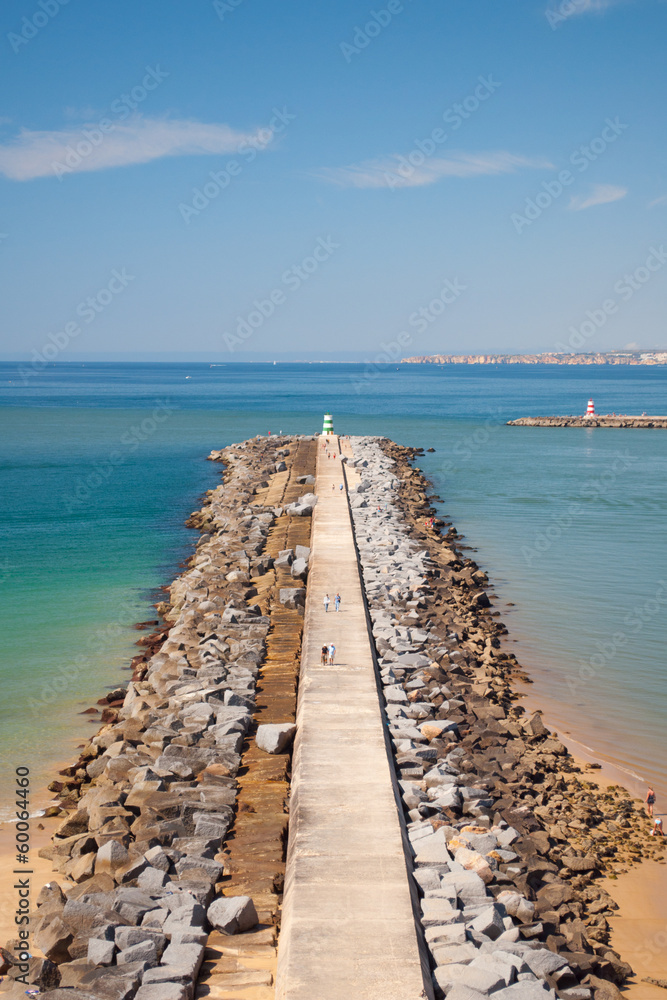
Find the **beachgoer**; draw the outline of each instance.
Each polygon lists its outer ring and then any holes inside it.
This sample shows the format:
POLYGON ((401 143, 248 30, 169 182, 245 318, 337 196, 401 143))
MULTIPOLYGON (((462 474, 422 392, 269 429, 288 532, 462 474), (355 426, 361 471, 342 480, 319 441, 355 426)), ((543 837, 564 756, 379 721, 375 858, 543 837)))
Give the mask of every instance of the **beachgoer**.
POLYGON ((336 593, 334 600, 335 610, 337 612, 340 610, 341 598, 339 593, 336 593))
POLYGON ((344 487, 343 483, 341 483, 339 488, 341 492, 342 490, 343 492, 344 487))
POLYGON ((328 661, 329 665, 333 665, 334 663, 335 651, 335 647, 333 643, 331 643, 328 648, 328 661))
POLYGON ((664 837, 663 822, 662 818, 655 818, 653 823, 653 827, 649 834, 652 836, 656 835, 664 837))
POLYGON ((648 816, 652 818, 653 816, 653 807, 656 800, 656 796, 653 788, 649 785, 645 801, 648 816))
POLYGON ((321 654, 321 665, 326 665, 328 658, 328 645, 322 645, 321 654))
POLYGON ((328 593, 327 592, 324 597, 323 601, 325 613, 328 612, 328 608, 330 603, 330 599, 328 593))

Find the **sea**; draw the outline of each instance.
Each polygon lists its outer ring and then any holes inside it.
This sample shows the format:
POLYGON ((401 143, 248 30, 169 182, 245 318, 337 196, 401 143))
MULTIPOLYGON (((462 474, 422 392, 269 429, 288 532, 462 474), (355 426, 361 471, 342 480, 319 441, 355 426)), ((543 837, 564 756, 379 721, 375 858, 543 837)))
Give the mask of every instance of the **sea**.
POLYGON ((583 414, 590 397, 599 412, 667 414, 667 368, 654 367, 459 366, 304 363, 55 363, 41 369, 7 362, 0 365, 0 636, 1 819, 12 815, 11 789, 16 768, 29 768, 37 800, 97 724, 86 710, 125 680, 141 633, 132 626, 155 618, 154 605, 192 551, 196 535, 183 524, 204 493, 220 483, 221 466, 206 460, 211 450, 257 435, 320 432, 324 412, 332 412, 337 433, 382 436, 426 449, 418 464, 432 482, 439 512, 454 523, 469 554, 490 576, 494 609, 508 628, 507 647, 515 652, 532 682, 524 687, 527 707, 544 707, 545 719, 593 760, 615 765, 635 795, 653 782, 660 805, 667 795, 664 753, 667 692, 665 656, 667 464, 667 432, 660 430, 507 427, 505 421, 524 415, 583 414))

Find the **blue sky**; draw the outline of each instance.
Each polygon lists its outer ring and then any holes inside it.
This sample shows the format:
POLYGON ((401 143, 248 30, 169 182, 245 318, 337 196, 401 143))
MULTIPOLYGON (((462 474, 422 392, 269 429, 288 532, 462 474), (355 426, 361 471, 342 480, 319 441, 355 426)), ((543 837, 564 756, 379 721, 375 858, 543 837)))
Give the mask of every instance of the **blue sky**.
POLYGON ((664 126, 667 6, 662 0, 399 0, 277 3, 273 0, 145 0, 141 4, 95 0, 18 0, 2 10, 4 108, 0 125, 0 251, 5 278, 0 353, 28 359, 48 345, 53 360, 108 356, 258 357, 336 351, 371 359, 387 348, 402 354, 665 347, 664 306, 667 283, 667 134, 664 126))

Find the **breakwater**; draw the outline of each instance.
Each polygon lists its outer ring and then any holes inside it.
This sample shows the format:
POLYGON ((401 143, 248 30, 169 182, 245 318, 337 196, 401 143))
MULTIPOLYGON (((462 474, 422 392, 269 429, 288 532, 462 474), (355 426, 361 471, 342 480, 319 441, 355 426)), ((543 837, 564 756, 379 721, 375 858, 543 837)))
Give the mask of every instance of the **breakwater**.
POLYGON ((318 504, 313 517, 313 560, 309 576, 291 788, 289 836, 275 1000, 346 1000, 354 996, 401 1000, 431 991, 429 961, 420 945, 413 898, 415 888, 408 871, 403 826, 381 712, 373 650, 340 453, 351 455, 349 440, 321 442, 317 473, 318 504), (343 598, 327 610, 323 596, 343 598), (330 655, 321 656, 326 645, 330 655))
POLYGON ((620 428, 667 428, 667 416, 647 416, 617 415, 578 416, 561 416, 527 417, 515 419, 507 422, 507 426, 554 427, 597 427, 620 428))
MULTIPOLYGON (((196 979, 201 996, 251 988, 264 999, 272 995, 289 808, 290 755, 304 606, 322 602, 308 577, 319 556, 310 550, 311 519, 323 481, 314 479, 316 438, 253 439, 211 455, 225 465, 225 480, 189 522, 202 532, 196 553, 160 609, 164 623, 144 645, 122 705, 109 705, 104 726, 55 788, 67 813, 47 853, 56 876, 39 894, 33 940, 48 958, 31 960, 28 976, 46 994, 60 983, 75 999, 191 1000, 196 979)), ((622 871, 633 861, 659 852, 659 845, 647 842, 642 808, 620 788, 597 791, 536 714, 526 719, 511 684, 522 672, 514 657, 501 649, 504 628, 493 613, 486 576, 464 554, 453 526, 434 522, 428 484, 413 463, 418 452, 379 438, 345 441, 345 482, 327 482, 327 498, 349 506, 378 668, 391 756, 402 800, 394 818, 405 834, 404 871, 413 884, 414 925, 428 956, 425 989, 458 996, 462 985, 507 1000, 520 992, 544 1000, 545 989, 562 1000, 615 1000, 628 967, 608 944, 613 901, 600 886, 601 874, 622 871)), ((346 796, 368 762, 362 755, 341 778, 336 812, 350 817, 346 796)), ((350 952, 333 952, 334 963, 362 980, 371 972, 352 942, 350 952)), ((25 995, 15 966, 4 957, 10 995, 25 995)), ((345 708, 348 691, 327 692, 345 708)), ((339 732, 328 734, 334 759, 339 732)), ((336 573, 335 544, 327 572, 336 573)), ((365 829, 369 845, 378 831, 365 829)), ((351 732, 345 743, 361 746, 351 732)), ((305 779, 317 786, 316 770, 305 779)))

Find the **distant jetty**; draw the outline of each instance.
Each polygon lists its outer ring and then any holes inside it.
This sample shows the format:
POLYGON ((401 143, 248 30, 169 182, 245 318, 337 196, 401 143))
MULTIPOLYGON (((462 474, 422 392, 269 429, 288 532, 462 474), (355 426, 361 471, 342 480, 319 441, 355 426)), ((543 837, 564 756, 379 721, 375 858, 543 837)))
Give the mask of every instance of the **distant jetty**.
POLYGON ((553 427, 593 427, 616 428, 667 428, 667 416, 608 415, 578 416, 557 416, 525 417, 506 422, 508 426, 553 427))

